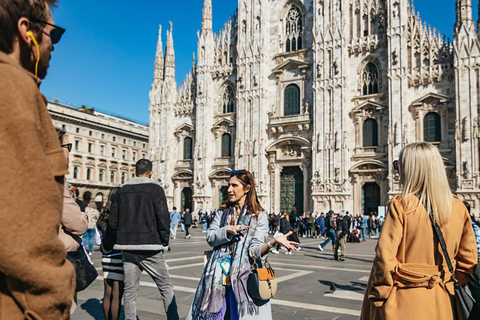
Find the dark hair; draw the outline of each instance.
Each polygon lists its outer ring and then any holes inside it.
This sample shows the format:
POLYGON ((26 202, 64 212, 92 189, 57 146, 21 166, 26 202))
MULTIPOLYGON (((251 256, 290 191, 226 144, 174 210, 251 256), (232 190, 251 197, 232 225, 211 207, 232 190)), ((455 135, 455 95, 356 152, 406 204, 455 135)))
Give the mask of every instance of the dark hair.
POLYGON ((177 209, 174 205, 173 210, 177 210, 177 209))
POLYGON ((138 175, 142 175, 150 172, 151 170, 152 172, 152 163, 150 160, 146 159, 141 159, 136 163, 135 168, 137 177, 138 175))
POLYGON ((113 198, 117 192, 120 188, 119 187, 115 187, 110 191, 106 205, 103 210, 100 216, 99 216, 97 224, 101 224, 99 225, 106 230, 106 226, 108 223, 109 215, 111 208, 113 198))
POLYGON ((87 192, 84 192, 83 196, 83 200, 88 202, 89 201, 90 201, 92 197, 92 193, 89 191, 85 191, 87 192))
POLYGON ((62 129, 58 128, 55 128, 60 144, 62 144, 64 136, 66 135, 66 131, 62 129))
MULTIPOLYGON (((250 190, 247 194, 245 202, 246 207, 248 213, 254 213, 258 218, 258 213, 264 210, 260 204, 257 195, 256 191, 256 187, 253 176, 249 171, 245 170, 238 170, 236 171, 232 171, 230 178, 235 177, 239 179, 243 186, 250 185, 250 190)), ((228 197, 228 193, 227 193, 221 205, 222 209, 225 209, 229 207, 233 207, 235 204, 230 202, 228 197)))
MULTIPOLYGON (((3 30, 0 34, 0 51, 8 54, 13 51, 14 38, 18 32, 17 25, 20 18, 24 17, 29 19, 34 18, 43 21, 47 21, 49 17, 48 15, 47 6, 54 7, 56 6, 57 0, 2 0, 0 3, 0 30, 3 30)), ((35 31, 40 33, 39 40, 41 40, 41 35, 40 31, 43 31, 44 25, 40 23, 36 23, 30 22, 30 30, 35 31)))

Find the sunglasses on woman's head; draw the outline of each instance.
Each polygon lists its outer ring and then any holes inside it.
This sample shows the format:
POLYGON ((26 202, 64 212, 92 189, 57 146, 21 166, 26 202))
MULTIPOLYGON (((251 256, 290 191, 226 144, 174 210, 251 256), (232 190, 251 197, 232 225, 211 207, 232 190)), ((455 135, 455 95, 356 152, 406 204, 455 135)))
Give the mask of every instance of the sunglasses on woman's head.
POLYGON ((246 173, 246 170, 245 169, 241 169, 239 170, 234 170, 230 171, 230 177, 234 176, 235 174, 235 176, 241 174, 246 173))

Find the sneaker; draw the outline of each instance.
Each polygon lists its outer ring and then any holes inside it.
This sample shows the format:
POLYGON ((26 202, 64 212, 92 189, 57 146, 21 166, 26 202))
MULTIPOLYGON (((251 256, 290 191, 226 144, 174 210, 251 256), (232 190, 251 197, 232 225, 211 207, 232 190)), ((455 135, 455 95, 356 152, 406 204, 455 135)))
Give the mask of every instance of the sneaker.
POLYGON ((191 237, 190 233, 189 235, 186 236, 185 239, 190 239, 191 237))
POLYGON ((303 248, 299 246, 298 248, 297 246, 297 251, 301 251, 302 249, 303 248))
POLYGON ((92 252, 87 253, 89 254, 90 257, 92 254, 92 252))
POLYGON ((324 250, 322 246, 320 245, 318 245, 318 249, 323 252, 324 250))
POLYGON ((345 258, 341 258, 337 261, 343 261, 341 262, 345 261, 345 258))
POLYGON ((176 236, 173 236, 174 241, 176 238, 176 236))
POLYGON ((279 254, 279 251, 275 249, 274 249, 270 251, 271 253, 275 254, 279 254))
POLYGON ((292 255, 292 252, 286 251, 288 252, 285 252, 286 255, 292 255))

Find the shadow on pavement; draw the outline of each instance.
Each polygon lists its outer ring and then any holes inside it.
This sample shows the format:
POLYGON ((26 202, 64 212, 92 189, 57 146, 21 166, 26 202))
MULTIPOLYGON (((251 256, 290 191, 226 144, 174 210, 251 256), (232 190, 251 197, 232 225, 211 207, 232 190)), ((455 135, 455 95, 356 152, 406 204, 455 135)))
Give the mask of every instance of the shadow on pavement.
MULTIPOLYGON (((332 260, 333 254, 329 253, 324 253, 321 255, 317 255, 305 254, 305 256, 326 260, 332 260)), ((348 260, 360 261, 364 262, 371 263, 373 262, 373 259, 365 259, 353 257, 348 255, 348 253, 347 251, 346 258, 348 260)))
MULTIPOLYGON (((360 287, 353 285, 342 285, 335 283, 336 288, 339 289, 346 291, 351 291, 363 293, 365 292, 365 288, 364 287, 360 287)), ((318 282, 327 287, 327 289, 326 293, 330 292, 330 290, 329 289, 333 282, 331 281, 322 280, 318 280, 318 282)))
POLYGON ((101 300, 94 298, 90 299, 80 305, 81 309, 85 310, 92 318, 97 320, 104 319, 103 310, 101 300))

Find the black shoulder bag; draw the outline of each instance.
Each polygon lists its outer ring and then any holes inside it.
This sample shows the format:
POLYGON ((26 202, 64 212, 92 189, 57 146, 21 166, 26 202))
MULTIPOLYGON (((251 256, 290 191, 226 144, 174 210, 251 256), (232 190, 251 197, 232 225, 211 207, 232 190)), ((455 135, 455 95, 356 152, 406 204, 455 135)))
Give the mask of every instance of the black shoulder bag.
POLYGON ((76 275, 76 293, 85 289, 97 278, 98 274, 94 266, 90 262, 85 252, 84 248, 81 244, 77 250, 72 252, 68 252, 66 257, 73 265, 75 269, 76 275))
POLYGON ((480 318, 480 311, 475 301, 467 284, 465 287, 460 286, 455 276, 455 271, 450 259, 446 246, 442 231, 434 222, 432 214, 428 214, 432 223, 433 228, 438 239, 443 252, 444 257, 447 263, 449 270, 451 274, 451 278, 454 283, 454 287, 455 295, 453 298, 451 296, 454 319, 459 320, 472 320, 480 318))

